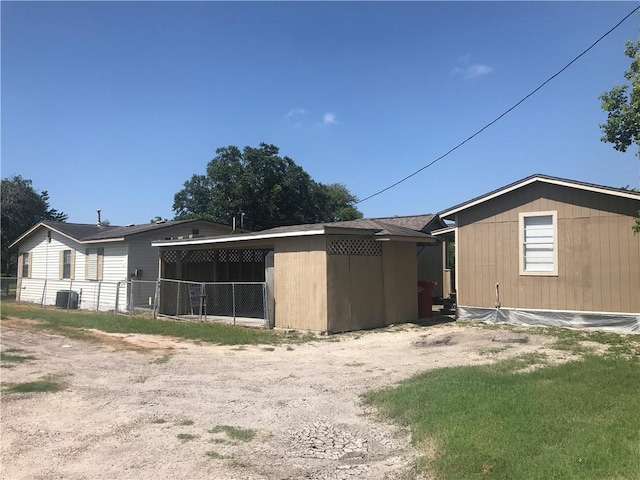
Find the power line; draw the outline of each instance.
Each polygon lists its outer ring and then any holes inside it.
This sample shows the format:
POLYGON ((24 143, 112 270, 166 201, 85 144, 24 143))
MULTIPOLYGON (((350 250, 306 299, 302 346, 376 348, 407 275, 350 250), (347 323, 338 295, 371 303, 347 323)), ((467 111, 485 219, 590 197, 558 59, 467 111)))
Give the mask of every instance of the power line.
POLYGON ((444 158, 497 122, 541 89, 548 83, 562 73, 574 63, 588 52, 623 23, 628 18, 640 9, 640 7, 636 7, 613 27, 594 42, 586 49, 567 64, 561 69, 546 80, 524 97, 492 121, 458 144, 439 157, 410 174, 383 189, 354 203, 359 204, 383 193, 393 188, 411 178, 444 158))

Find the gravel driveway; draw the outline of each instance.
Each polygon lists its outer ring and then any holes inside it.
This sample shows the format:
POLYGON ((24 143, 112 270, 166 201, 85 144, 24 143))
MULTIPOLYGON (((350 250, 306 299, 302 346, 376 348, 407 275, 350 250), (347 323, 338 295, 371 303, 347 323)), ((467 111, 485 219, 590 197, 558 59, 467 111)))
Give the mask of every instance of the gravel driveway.
POLYGON ((94 340, 78 340, 34 330, 29 320, 2 320, 1 349, 18 349, 36 359, 2 368, 2 382, 29 382, 50 375, 63 381, 66 389, 55 393, 4 394, 2 400, 2 478, 11 479, 357 479, 397 479, 405 477, 417 455, 422 454, 411 447, 409 431, 385 422, 361 402, 360 396, 367 391, 394 384, 420 371, 446 366, 480 363, 546 348, 550 338, 448 323, 431 327, 399 326, 380 331, 335 336, 297 345, 231 347, 202 344, 156 336, 92 333, 94 340))

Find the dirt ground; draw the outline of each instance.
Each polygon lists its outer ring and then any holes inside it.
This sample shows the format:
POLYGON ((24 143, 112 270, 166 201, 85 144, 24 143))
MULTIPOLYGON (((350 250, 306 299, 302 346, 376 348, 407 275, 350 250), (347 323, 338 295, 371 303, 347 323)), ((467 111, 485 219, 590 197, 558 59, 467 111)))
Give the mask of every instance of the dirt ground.
POLYGON ((51 375, 63 381, 66 389, 55 393, 4 394, 1 403, 2 479, 281 479, 404 479, 418 453, 411 445, 408 430, 383 421, 361 401, 361 395, 370 390, 389 386, 416 373, 445 366, 476 364, 543 349, 553 359, 562 360, 564 353, 546 349, 553 338, 448 323, 427 327, 401 325, 381 331, 334 336, 296 345, 231 347, 202 344, 154 336, 94 333, 96 341, 78 340, 31 329, 29 321, 8 319, 2 322, 1 349, 22 349, 21 354, 35 356, 35 360, 1 368, 2 382, 27 382, 51 375), (252 439, 236 439, 225 425, 256 432, 252 439))

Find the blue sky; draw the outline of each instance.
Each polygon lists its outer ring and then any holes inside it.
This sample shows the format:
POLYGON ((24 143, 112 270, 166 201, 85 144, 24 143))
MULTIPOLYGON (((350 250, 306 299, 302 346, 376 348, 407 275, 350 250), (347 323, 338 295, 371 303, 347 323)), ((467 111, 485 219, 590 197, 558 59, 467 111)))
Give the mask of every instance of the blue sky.
MULTIPOLYGON (((156 215, 172 218, 173 196, 193 174, 204 173, 217 148, 232 145, 240 147, 271 143, 297 162, 318 182, 343 184, 363 199, 432 161, 501 114, 570 61, 635 8, 632 2, 330 2, 273 2, 245 3, 199 2, 1 2, 1 7, 2 178, 18 174, 33 181, 35 189, 49 191, 51 206, 68 214, 71 222, 94 223, 97 207, 112 225, 147 222, 156 215)), ((639 16, 634 15, 556 79, 485 132, 403 184, 358 205, 367 217, 436 212, 537 172, 609 186, 639 186, 639 162, 634 152, 620 153, 601 141, 600 123, 606 121, 597 96, 622 82, 630 60, 624 56, 624 41, 638 38, 639 16)))

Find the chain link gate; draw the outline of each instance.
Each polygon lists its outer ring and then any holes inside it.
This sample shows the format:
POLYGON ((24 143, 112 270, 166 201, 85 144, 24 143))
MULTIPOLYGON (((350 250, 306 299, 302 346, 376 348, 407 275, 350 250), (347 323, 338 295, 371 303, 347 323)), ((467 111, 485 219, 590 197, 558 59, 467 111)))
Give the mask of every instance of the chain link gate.
POLYGON ((266 328, 272 327, 272 320, 268 317, 267 298, 267 286, 265 282, 197 282, 163 279, 158 280, 157 315, 176 319, 218 322, 266 328))

